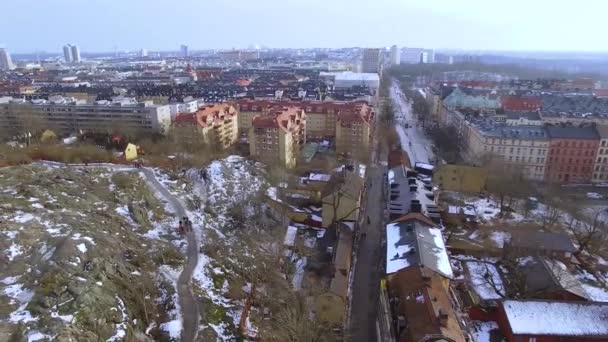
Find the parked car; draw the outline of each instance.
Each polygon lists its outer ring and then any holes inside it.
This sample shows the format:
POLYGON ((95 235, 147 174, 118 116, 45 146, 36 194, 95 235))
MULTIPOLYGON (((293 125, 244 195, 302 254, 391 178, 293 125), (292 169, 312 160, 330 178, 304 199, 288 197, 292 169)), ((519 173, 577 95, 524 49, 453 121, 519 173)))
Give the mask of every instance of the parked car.
POLYGON ((587 198, 590 199, 594 199, 598 200, 603 199, 603 196, 601 194, 593 192, 588 192, 586 195, 587 198))

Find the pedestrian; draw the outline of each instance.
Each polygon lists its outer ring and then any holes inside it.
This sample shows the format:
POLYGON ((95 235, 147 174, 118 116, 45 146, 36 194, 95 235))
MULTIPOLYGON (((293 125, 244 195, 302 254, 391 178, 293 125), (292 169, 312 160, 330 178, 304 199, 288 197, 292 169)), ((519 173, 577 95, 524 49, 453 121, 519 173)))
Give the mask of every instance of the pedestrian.
POLYGON ((179 229, 179 234, 182 235, 183 235, 184 231, 184 229, 181 219, 179 222, 178 231, 179 229))
POLYGON ((192 232, 192 221, 190 220, 188 220, 188 231, 191 232, 192 232))
POLYGON ((367 223, 370 224, 371 220, 370 222, 370 218, 368 215, 367 219, 367 223))

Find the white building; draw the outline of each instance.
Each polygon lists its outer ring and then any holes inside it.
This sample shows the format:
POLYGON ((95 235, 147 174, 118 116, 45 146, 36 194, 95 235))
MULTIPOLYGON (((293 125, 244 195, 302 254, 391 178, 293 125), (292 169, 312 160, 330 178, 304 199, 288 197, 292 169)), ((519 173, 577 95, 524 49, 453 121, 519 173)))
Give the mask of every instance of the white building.
POLYGON ((181 45, 180 48, 181 56, 184 57, 188 57, 188 46, 186 45, 181 45))
POLYGON ((400 52, 397 46, 398 45, 393 45, 390 49, 390 65, 392 66, 401 64, 400 63, 400 52))
POLYGON ((429 63, 429 59, 428 52, 426 51, 422 51, 420 54, 420 58, 419 62, 424 64, 429 63))
POLYGON ((13 63, 10 55, 8 51, 4 48, 0 48, 0 70, 13 70, 15 67, 13 63))
POLYGON ((204 99, 193 99, 192 97, 184 98, 184 101, 179 103, 173 103, 169 104, 171 119, 175 119, 176 115, 179 113, 193 113, 197 111, 197 110, 205 105, 204 99))
POLYGON ((143 48, 142 48, 139 53, 139 57, 148 57, 148 53, 147 49, 143 48))
POLYGON ((321 78, 326 80, 333 81, 335 88, 350 88, 354 86, 364 86, 369 88, 375 91, 379 88, 380 79, 378 73, 357 73, 349 71, 344 71, 342 72, 321 72, 320 75, 321 78))
POLYGON ((361 66, 361 73, 381 73, 382 54, 382 50, 377 48, 367 48, 363 50, 361 66))
POLYGON ((73 61, 72 56, 71 47, 68 43, 68 45, 63 46, 63 49, 64 59, 66 63, 70 63, 73 61))
POLYGON ((75 63, 80 63, 81 61, 80 50, 78 46, 76 45, 72 45, 71 48, 72 61, 75 63))
POLYGON ((50 129, 59 134, 70 134, 81 131, 102 131, 146 134, 157 133, 166 133, 171 123, 170 106, 153 105, 152 101, 138 102, 134 98, 116 97, 110 101, 104 100, 91 103, 73 98, 56 95, 49 97, 49 100, 38 99, 29 101, 7 97, 0 98, 0 135, 9 136, 32 130, 39 130, 50 129))

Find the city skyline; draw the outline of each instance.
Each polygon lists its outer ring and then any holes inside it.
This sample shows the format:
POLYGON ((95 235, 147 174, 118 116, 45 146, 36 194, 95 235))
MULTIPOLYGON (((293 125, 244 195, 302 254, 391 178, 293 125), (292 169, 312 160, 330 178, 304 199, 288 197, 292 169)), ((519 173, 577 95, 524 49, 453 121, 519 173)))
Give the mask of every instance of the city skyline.
POLYGON ((344 47, 350 46, 373 47, 388 47, 392 45, 446 49, 528 51, 606 51, 605 47, 596 43, 601 41, 601 15, 608 6, 600 1, 588 0, 585 7, 572 4, 555 4, 546 0, 536 1, 531 3, 517 0, 505 4, 489 3, 473 0, 456 3, 448 1, 405 3, 394 0, 383 0, 373 3, 355 3, 339 0, 330 3, 314 0, 301 4, 285 3, 274 0, 247 2, 239 0, 228 3, 201 3, 189 0, 180 0, 171 8, 158 4, 136 0, 125 3, 111 0, 98 9, 89 4, 68 0, 59 0, 52 3, 40 3, 34 11, 26 4, 13 2, 5 5, 6 13, 14 13, 0 23, 0 31, 9 32, 20 26, 20 34, 4 37, 0 44, 14 54, 44 51, 61 53, 61 48, 66 41, 78 44, 83 52, 90 53, 146 49, 150 51, 178 51, 180 44, 187 44, 191 50, 240 48, 256 44, 277 48, 344 47), (537 15, 551 7, 551 18, 543 19, 537 15), (206 16, 206 13, 230 13, 230 26, 223 15, 206 16), (300 25, 292 25, 296 12, 300 18, 300 25), (49 14, 54 18, 54 25, 47 25, 49 14), (561 22, 569 25, 554 25, 561 22))

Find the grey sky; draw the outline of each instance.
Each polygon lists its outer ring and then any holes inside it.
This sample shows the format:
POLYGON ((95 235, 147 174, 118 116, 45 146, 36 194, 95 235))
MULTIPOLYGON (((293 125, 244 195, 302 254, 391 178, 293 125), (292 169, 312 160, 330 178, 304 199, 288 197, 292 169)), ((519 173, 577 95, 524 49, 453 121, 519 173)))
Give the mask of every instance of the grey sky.
POLYGON ((149 50, 177 50, 182 42, 194 49, 217 48, 243 48, 255 43, 271 47, 315 47, 388 46, 395 44, 402 46, 500 50, 557 50, 608 51, 602 22, 608 9, 608 1, 597 0, 399 0, 191 0, 41 0, 37 1, 4 1, 0 23, 0 43, 14 53, 41 50, 59 52, 63 44, 74 43, 80 45, 82 51, 136 50, 143 47, 149 50))

